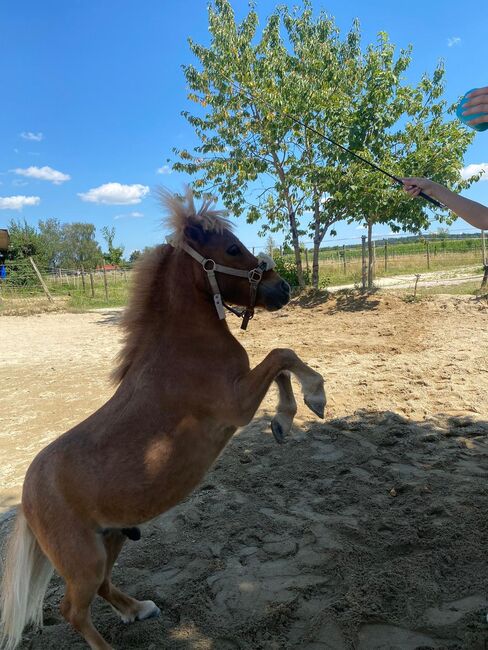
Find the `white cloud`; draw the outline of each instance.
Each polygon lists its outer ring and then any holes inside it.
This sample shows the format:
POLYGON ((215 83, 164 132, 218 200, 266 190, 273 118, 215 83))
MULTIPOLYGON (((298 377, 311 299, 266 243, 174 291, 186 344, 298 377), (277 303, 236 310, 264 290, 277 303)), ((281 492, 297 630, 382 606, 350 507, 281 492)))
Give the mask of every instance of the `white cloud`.
POLYGON ((39 142, 43 140, 45 135, 41 132, 36 133, 32 132, 21 132, 20 137, 26 140, 39 142))
POLYGON ((31 166, 27 168, 17 168, 12 171, 19 175, 31 178, 50 181, 56 184, 60 184, 71 179, 70 175, 61 172, 53 169, 48 166, 41 167, 31 166))
POLYGON ((141 218, 145 215, 144 214, 138 211, 131 211, 133 212, 123 214, 115 215, 114 220, 122 219, 141 218))
POLYGON ((0 209, 21 210, 25 206, 29 206, 38 205, 40 202, 40 197, 35 196, 31 196, 15 195, 17 196, 0 197, 0 209))
POLYGON ((447 41, 448 47, 451 47, 462 44, 461 43, 461 38, 457 36, 453 36, 455 37, 449 37, 447 41))
POLYGON ((471 164, 461 169, 461 176, 464 180, 468 180, 474 175, 478 174, 483 171, 483 175, 480 180, 484 181, 488 181, 488 162, 484 162, 477 164, 471 164))
POLYGON ((166 165, 163 165, 163 166, 157 169, 156 172, 157 174, 168 175, 172 173, 173 173, 173 171, 170 166, 166 165))
POLYGON ((103 204, 124 205, 128 205, 140 203, 143 198, 149 193, 149 187, 141 184, 126 185, 115 182, 111 182, 89 190, 88 192, 78 194, 83 201, 103 204))

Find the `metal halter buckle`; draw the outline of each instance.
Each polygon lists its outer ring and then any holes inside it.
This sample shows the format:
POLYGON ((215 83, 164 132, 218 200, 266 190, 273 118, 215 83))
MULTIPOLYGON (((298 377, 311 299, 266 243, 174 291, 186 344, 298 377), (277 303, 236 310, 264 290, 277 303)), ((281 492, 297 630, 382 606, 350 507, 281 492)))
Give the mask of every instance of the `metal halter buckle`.
POLYGON ((249 271, 249 282, 252 284, 258 284, 261 280, 263 274, 263 270, 261 268, 257 267, 256 268, 249 271))
POLYGON ((205 271, 210 272, 214 271, 216 266, 216 262, 214 260, 207 258, 209 259, 205 259, 202 261, 202 265, 205 271), (208 267, 207 268, 207 264, 209 264, 212 266, 208 267))

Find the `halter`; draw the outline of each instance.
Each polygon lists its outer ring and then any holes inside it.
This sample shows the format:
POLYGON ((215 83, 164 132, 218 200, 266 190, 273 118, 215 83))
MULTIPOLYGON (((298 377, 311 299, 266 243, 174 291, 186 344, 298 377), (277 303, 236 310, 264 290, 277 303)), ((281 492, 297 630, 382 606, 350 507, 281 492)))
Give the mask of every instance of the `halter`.
POLYGON ((213 259, 204 257, 186 243, 182 243, 176 244, 170 235, 166 241, 174 248, 180 248, 201 264, 202 268, 206 272, 212 293, 215 307, 220 320, 226 319, 225 308, 243 319, 241 329, 247 329, 249 321, 253 318, 258 286, 262 278, 264 272, 273 269, 275 264, 271 257, 263 253, 259 253, 257 257, 259 262, 257 266, 249 271, 233 268, 216 263, 213 259), (250 284, 250 303, 248 307, 241 310, 236 309, 226 305, 222 298, 216 276, 216 272, 234 276, 247 278, 250 284))

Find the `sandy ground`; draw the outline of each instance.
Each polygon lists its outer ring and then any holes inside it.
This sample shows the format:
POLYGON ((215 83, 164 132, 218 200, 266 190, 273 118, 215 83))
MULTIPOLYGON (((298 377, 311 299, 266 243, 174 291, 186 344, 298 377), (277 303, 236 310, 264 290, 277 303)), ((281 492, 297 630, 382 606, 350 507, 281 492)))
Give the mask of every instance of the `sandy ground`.
MULTIPOLYGON (((436 648, 478 650, 488 647, 488 559, 488 306, 485 299, 442 296, 411 305, 394 296, 355 297, 341 293, 325 302, 312 297, 275 314, 259 314, 245 335, 230 321, 255 363, 275 346, 290 346, 326 378, 329 401, 326 422, 319 422, 301 403, 293 434, 286 445, 277 446, 268 429, 276 398, 271 392, 251 425, 237 433, 199 489, 181 505, 144 528, 141 542, 128 542, 115 569, 115 582, 138 598, 153 598, 163 611, 159 619, 124 626, 102 600, 94 605, 94 622, 115 648, 245 650, 293 648, 347 650, 436 648)), ((117 312, 1 317, 2 363, 0 370, 0 504, 4 513, 0 534, 3 538, 12 521, 10 508, 18 501, 23 475, 30 460, 47 442, 100 406, 113 392, 107 378, 120 343, 117 312)), ((27 632, 21 650, 87 647, 62 620, 57 607, 64 588, 56 577, 48 590, 43 632, 27 632)))

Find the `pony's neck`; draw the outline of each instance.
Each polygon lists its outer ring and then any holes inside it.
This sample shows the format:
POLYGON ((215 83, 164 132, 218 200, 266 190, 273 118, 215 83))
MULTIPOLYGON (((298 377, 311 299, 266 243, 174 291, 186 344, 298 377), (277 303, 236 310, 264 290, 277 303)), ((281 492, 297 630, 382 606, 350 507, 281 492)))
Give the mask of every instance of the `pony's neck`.
POLYGON ((201 266, 197 263, 185 252, 180 249, 174 249, 166 261, 160 292, 156 298, 160 298, 160 317, 158 325, 164 330, 180 330, 183 326, 188 333, 196 330, 200 332, 207 331, 217 334, 229 330, 225 320, 220 320, 213 300, 212 292, 205 273, 201 266))
POLYGON ((225 320, 219 319, 208 282, 203 269, 185 252, 165 245, 157 250, 139 265, 136 276, 132 299, 123 318, 123 325, 127 333, 125 344, 119 356, 119 364, 113 375, 113 379, 118 382, 122 381, 129 371, 135 370, 152 359, 162 359, 168 354, 174 354, 177 350, 184 354, 195 347, 212 346, 221 338, 234 338, 230 332, 225 320))

